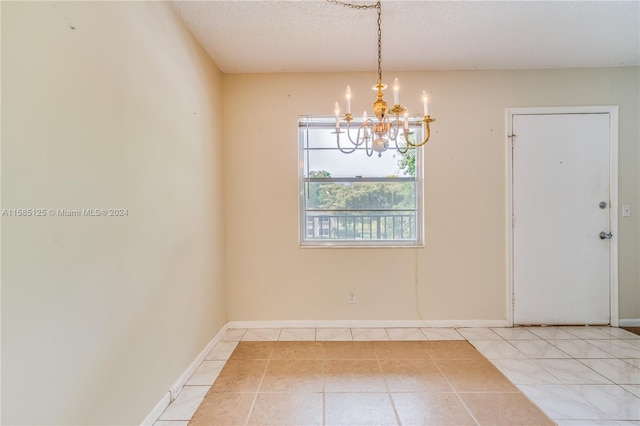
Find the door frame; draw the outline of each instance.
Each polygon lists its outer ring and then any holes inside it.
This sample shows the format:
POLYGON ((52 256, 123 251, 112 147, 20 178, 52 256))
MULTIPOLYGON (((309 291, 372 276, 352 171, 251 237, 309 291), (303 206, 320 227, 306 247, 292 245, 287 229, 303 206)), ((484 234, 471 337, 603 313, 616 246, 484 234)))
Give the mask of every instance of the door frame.
POLYGON ((609 114, 610 120, 609 151, 610 219, 610 231, 614 236, 610 241, 609 261, 610 269, 610 325, 617 327, 619 322, 618 277, 618 143, 618 106, 576 106, 572 107, 512 107, 506 108, 506 147, 505 151, 507 168, 506 225, 507 247, 507 321, 509 328, 514 326, 514 268, 513 263, 514 259, 513 224, 513 137, 513 115, 569 114, 609 114))

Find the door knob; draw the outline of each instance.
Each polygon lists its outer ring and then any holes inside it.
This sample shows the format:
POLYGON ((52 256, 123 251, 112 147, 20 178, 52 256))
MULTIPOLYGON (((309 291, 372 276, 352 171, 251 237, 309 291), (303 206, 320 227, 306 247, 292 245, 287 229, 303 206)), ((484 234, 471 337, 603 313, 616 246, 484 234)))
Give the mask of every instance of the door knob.
POLYGON ((605 239, 611 239, 613 235, 611 234, 613 233, 608 233, 604 231, 601 231, 599 235, 600 239, 604 240, 605 239))

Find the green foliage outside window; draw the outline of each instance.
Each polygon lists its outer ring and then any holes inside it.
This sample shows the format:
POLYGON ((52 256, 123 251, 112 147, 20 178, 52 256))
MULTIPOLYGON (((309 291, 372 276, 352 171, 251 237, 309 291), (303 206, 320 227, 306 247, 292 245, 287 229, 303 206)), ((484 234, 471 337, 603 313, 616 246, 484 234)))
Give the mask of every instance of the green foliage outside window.
POLYGON ((404 154, 399 154, 401 153, 395 155, 396 159, 399 155, 398 163, 399 171, 406 176, 410 176, 415 177, 415 169, 416 153, 415 149, 410 149, 404 154))
POLYGON ((389 210, 402 209, 411 209, 415 208, 414 182, 328 182, 314 181, 309 183, 309 188, 307 204, 307 209, 332 210, 356 210, 385 209, 389 210))
MULTIPOLYGON (((313 209, 330 210, 375 209, 415 209, 415 196, 414 183, 405 181, 391 182, 324 182, 315 179, 332 178, 331 173, 325 170, 309 171, 309 178, 314 179, 309 185, 307 208, 313 209)), ((415 177, 415 150, 411 149, 405 154, 398 154, 398 172, 406 176, 415 177)))

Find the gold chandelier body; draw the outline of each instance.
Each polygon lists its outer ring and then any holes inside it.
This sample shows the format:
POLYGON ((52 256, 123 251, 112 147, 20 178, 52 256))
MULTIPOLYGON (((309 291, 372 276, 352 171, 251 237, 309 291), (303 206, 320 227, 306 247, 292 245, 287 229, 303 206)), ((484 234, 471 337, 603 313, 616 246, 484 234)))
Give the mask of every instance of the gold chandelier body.
POLYGON ((366 153, 369 157, 376 151, 379 156, 388 149, 392 141, 400 153, 405 154, 411 147, 416 148, 425 145, 430 137, 430 123, 437 121, 429 115, 427 94, 424 90, 422 96, 424 111, 422 122, 425 138, 420 142, 416 143, 412 142, 407 109, 399 104, 399 83, 397 78, 394 82, 394 106, 389 111, 387 102, 383 98, 383 90, 388 87, 382 81, 381 52, 382 48, 381 37, 381 0, 372 5, 358 5, 341 2, 337 0, 327 0, 328 2, 356 9, 376 9, 378 16, 378 82, 372 89, 377 91, 377 99, 373 104, 373 111, 378 122, 369 119, 365 111, 362 117, 362 122, 357 129, 356 140, 351 139, 351 122, 356 120, 351 113, 350 108, 351 94, 350 87, 347 85, 346 98, 346 112, 341 119, 338 101, 335 104, 336 128, 337 147, 344 153, 351 153, 363 146, 366 153), (340 121, 346 122, 347 136, 351 146, 345 148, 341 146, 340 137, 344 132, 340 131, 340 121), (399 143, 398 139, 401 135, 406 143, 399 143))

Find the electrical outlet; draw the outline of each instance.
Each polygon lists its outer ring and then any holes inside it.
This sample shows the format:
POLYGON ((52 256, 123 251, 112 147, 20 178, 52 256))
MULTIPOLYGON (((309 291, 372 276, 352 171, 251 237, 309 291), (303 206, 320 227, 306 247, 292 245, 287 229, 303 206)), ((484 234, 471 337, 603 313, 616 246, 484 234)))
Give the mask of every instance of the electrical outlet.
POLYGON ((354 291, 350 291, 348 297, 348 303, 352 304, 356 303, 356 293, 354 291))

